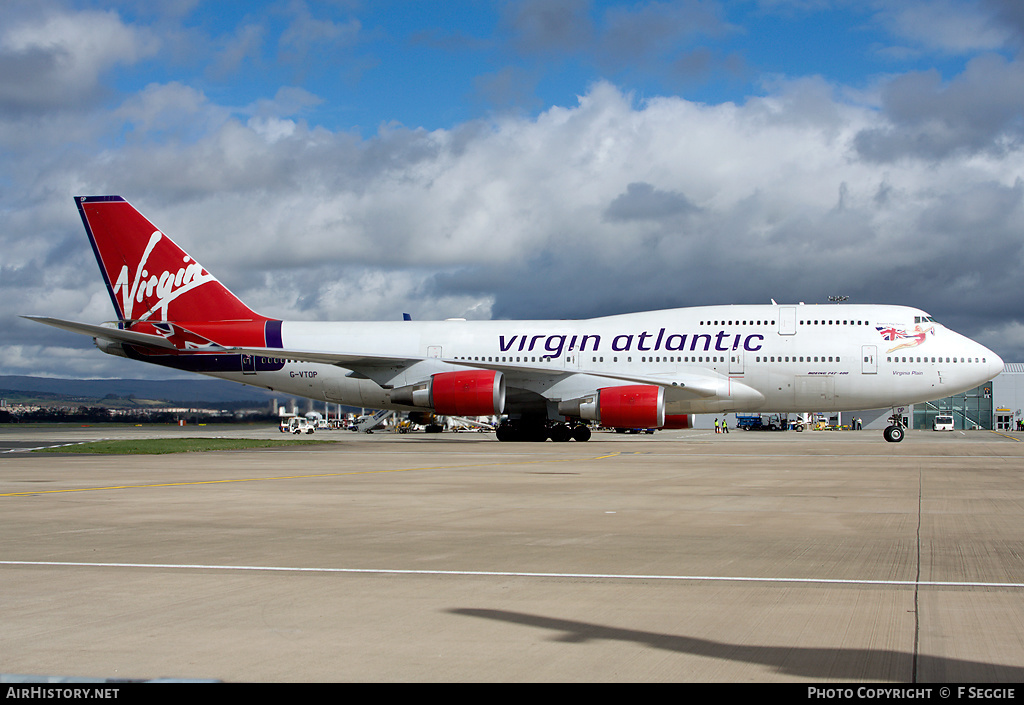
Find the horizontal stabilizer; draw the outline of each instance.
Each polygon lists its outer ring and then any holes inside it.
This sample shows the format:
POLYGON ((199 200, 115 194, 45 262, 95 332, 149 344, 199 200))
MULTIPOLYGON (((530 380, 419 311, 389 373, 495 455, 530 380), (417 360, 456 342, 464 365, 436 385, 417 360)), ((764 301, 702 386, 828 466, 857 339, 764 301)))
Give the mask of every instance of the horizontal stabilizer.
POLYGON ((23 318, 69 331, 93 337, 151 347, 170 349, 176 349, 173 343, 160 336, 108 327, 47 317, 23 315, 23 318))

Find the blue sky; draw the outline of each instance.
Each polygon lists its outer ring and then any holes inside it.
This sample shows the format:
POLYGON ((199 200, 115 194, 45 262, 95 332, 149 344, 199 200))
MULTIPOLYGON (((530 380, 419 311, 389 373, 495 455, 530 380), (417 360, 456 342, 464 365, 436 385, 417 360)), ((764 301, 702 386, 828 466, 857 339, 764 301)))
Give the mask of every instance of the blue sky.
POLYGON ((968 59, 984 50, 1014 56, 1013 34, 996 3, 915 2, 588 2, 584 0, 540 0, 532 2, 422 2, 386 0, 374 2, 122 2, 74 3, 69 6, 117 12, 124 23, 146 31, 161 48, 148 58, 112 71, 111 84, 127 95, 155 82, 185 81, 224 105, 245 106, 273 96, 279 86, 300 86, 322 101, 306 110, 307 118, 334 131, 356 129, 369 136, 384 122, 436 130, 508 110, 536 113, 552 105, 572 105, 594 80, 607 80, 641 96, 678 95, 695 102, 740 102, 768 91, 775 80, 816 75, 837 86, 866 90, 889 73, 936 70, 947 80, 962 71, 968 59), (920 26, 916 13, 927 16, 933 27, 920 26), (963 31, 951 38, 951 26, 963 31))
POLYGON ((249 303, 266 315, 305 319, 396 319, 407 310, 419 319, 584 317, 674 306, 779 301, 823 302, 834 293, 856 301, 916 305, 1013 361, 1024 359, 1024 314, 1019 283, 1024 257, 1024 5, 1014 0, 784 0, 645 2, 514 0, 499 2, 379 2, 291 0, 239 3, 188 0, 8 0, 0 10, 0 373, 90 377, 165 374, 98 354, 86 341, 18 319, 18 314, 44 314, 89 322, 112 316, 71 197, 114 192, 129 199, 249 303))

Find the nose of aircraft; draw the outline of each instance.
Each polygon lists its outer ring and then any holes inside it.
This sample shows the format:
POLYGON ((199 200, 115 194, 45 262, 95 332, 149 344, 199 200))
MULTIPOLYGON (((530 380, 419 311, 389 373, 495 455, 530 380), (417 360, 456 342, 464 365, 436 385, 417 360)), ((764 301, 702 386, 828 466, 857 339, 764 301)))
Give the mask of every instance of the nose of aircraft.
POLYGON ((986 362, 988 373, 988 378, 991 379, 999 375, 1004 370, 1004 362, 999 356, 992 351, 982 346, 982 357, 986 362))

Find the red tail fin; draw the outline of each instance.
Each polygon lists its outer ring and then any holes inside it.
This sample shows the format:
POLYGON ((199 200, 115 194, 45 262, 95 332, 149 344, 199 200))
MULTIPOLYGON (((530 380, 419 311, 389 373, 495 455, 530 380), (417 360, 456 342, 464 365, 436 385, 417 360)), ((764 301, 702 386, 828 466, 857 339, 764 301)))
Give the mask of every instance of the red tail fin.
POLYGON ((197 262, 182 250, 124 199, 118 196, 76 197, 76 201, 119 319, 127 321, 188 321, 192 322, 263 321, 268 319, 252 311, 197 262))

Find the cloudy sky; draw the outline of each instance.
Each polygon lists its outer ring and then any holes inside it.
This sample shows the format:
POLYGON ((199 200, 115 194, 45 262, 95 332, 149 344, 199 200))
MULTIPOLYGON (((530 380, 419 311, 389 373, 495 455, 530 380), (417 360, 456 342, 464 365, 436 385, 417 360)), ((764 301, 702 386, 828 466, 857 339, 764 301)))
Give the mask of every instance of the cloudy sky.
POLYGON ((270 0, 236 3, 189 0, 4 0, 0 7, 0 375, 167 377, 163 370, 102 355, 87 339, 18 319, 28 313, 97 322, 114 316, 72 199, 77 195, 122 194, 253 307, 269 316, 310 320, 485 318, 572 318, 712 303, 824 302, 833 294, 858 302, 915 305, 1013 361, 1024 360, 1024 5, 1015 0, 684 0, 678 2, 346 0, 270 0))

